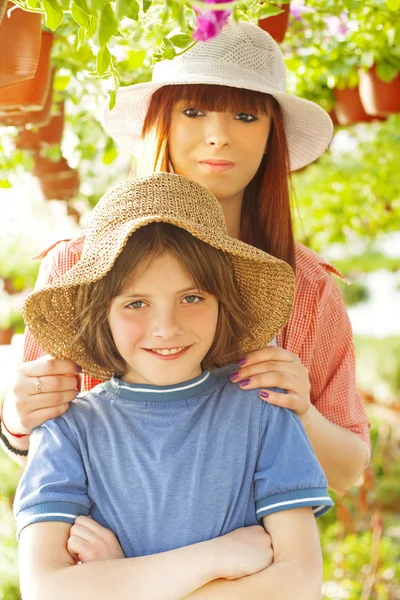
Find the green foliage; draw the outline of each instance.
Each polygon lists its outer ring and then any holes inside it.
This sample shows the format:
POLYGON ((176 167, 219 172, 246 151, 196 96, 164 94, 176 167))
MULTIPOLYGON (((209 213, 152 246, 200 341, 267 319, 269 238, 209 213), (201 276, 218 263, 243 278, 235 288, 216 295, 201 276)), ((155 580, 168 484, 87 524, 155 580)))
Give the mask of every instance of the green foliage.
POLYGON ((386 233, 395 232, 400 229, 400 179, 399 160, 400 116, 394 115, 384 123, 372 123, 367 126, 360 125, 340 132, 342 143, 333 144, 331 151, 326 153, 315 163, 302 172, 293 176, 300 217, 297 227, 298 237, 317 251, 323 250, 333 243, 345 244, 354 239, 375 240, 386 233))
POLYGON ((357 358, 358 384, 363 390, 368 391, 374 395, 384 391, 385 398, 392 398, 393 402, 397 397, 397 402, 400 407, 400 337, 395 336, 382 339, 365 336, 355 336, 355 343, 357 358))

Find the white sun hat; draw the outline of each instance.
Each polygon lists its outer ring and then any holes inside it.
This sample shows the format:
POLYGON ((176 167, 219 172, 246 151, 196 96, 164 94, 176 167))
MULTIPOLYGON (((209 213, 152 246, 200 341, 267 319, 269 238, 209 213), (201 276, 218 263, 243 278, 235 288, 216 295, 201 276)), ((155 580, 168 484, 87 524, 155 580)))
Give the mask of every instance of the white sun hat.
POLYGON ((299 169, 314 161, 325 151, 331 140, 333 132, 333 124, 328 114, 318 105, 310 101, 286 93, 286 72, 283 57, 279 46, 270 35, 256 25, 243 21, 229 20, 218 36, 208 41, 196 43, 192 48, 171 60, 161 61, 155 64, 151 82, 142 83, 120 88, 117 93, 115 107, 110 110, 107 105, 104 112, 104 124, 106 129, 119 145, 133 155, 137 150, 152 94, 160 88, 167 85, 190 84, 211 84, 246 89, 271 94, 279 103, 283 114, 284 126, 289 150, 291 170, 299 169))

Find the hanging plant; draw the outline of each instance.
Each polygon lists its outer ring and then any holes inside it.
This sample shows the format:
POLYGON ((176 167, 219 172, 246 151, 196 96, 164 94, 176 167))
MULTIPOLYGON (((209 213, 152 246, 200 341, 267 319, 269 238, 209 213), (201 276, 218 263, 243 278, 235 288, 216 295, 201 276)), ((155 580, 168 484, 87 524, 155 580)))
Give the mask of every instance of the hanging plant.
POLYGON ((363 122, 370 122, 374 120, 374 118, 366 113, 361 102, 358 86, 354 88, 335 89, 334 94, 336 102, 335 107, 335 113, 338 123, 343 126, 351 125, 363 122))
POLYGON ((38 64, 41 46, 41 15, 22 10, 11 2, 6 3, 4 0, 0 0, 0 88, 6 86, 12 85, 23 81, 32 79, 34 77, 38 64))
POLYGON ((390 81, 383 81, 379 76, 378 67, 374 66, 369 71, 360 71, 360 96, 364 109, 369 115, 376 116, 387 116, 394 113, 400 113, 400 74, 398 74, 390 81))
POLYGON ((50 32, 42 32, 42 39, 39 60, 35 75, 32 79, 4 87, 0 89, 0 118, 17 115, 25 111, 39 111, 43 109, 48 95, 51 82, 52 73, 50 60, 53 40, 53 34, 50 32))
POLYGON ((15 148, 27 150, 32 149, 38 150, 43 147, 49 146, 60 145, 61 143, 64 127, 64 122, 65 118, 64 113, 64 102, 56 105, 57 114, 50 117, 46 125, 33 129, 24 129, 15 137, 15 148))
POLYGON ((270 34, 276 42, 281 43, 285 36, 288 26, 290 10, 290 0, 288 2, 279 6, 272 4, 267 4, 261 9, 258 24, 260 28, 270 34))

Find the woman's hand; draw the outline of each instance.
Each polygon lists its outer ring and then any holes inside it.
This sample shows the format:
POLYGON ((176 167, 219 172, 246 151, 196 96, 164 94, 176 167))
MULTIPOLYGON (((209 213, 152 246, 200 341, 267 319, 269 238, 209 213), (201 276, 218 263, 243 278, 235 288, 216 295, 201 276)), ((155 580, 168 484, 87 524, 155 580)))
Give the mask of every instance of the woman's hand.
POLYGON ((244 390, 256 389, 261 388, 259 392, 260 398, 272 404, 291 409, 301 417, 305 415, 310 407, 310 386, 308 370, 303 365, 298 357, 291 352, 275 346, 269 346, 262 350, 252 352, 238 362, 238 370, 231 374, 230 379, 244 390), (286 390, 286 394, 280 393, 266 389, 276 387, 286 390))
POLYGON ((112 531, 102 526, 92 519, 84 516, 80 516, 76 518, 74 525, 71 528, 67 545, 68 552, 75 561, 83 563, 106 560, 120 559, 125 557, 117 538, 112 531))
POLYGON ((273 551, 270 535, 260 526, 251 526, 237 529, 213 540, 218 544, 224 555, 226 560, 226 572, 223 578, 231 580, 237 579, 251 575, 263 570, 272 564, 273 560, 273 551))
POLYGON ((46 355, 33 361, 23 363, 18 367, 15 380, 11 392, 5 400, 3 408, 3 417, 4 423, 10 432, 20 434, 30 434, 33 429, 48 420, 59 416, 68 410, 69 402, 75 399, 77 392, 79 369, 75 363, 69 360, 59 360, 46 355))

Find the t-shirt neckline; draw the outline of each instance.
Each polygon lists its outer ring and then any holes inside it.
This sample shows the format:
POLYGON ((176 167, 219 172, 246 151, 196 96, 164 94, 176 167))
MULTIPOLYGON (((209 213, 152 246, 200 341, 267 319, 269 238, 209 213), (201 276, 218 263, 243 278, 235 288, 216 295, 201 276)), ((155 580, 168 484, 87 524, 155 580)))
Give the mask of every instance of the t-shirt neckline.
POLYGON ((107 382, 102 387, 111 392, 121 398, 126 400, 144 402, 168 402, 187 399, 201 394, 216 382, 217 376, 209 371, 203 371, 198 377, 181 383, 169 386, 156 386, 145 384, 133 384, 125 382, 115 375, 107 382))

